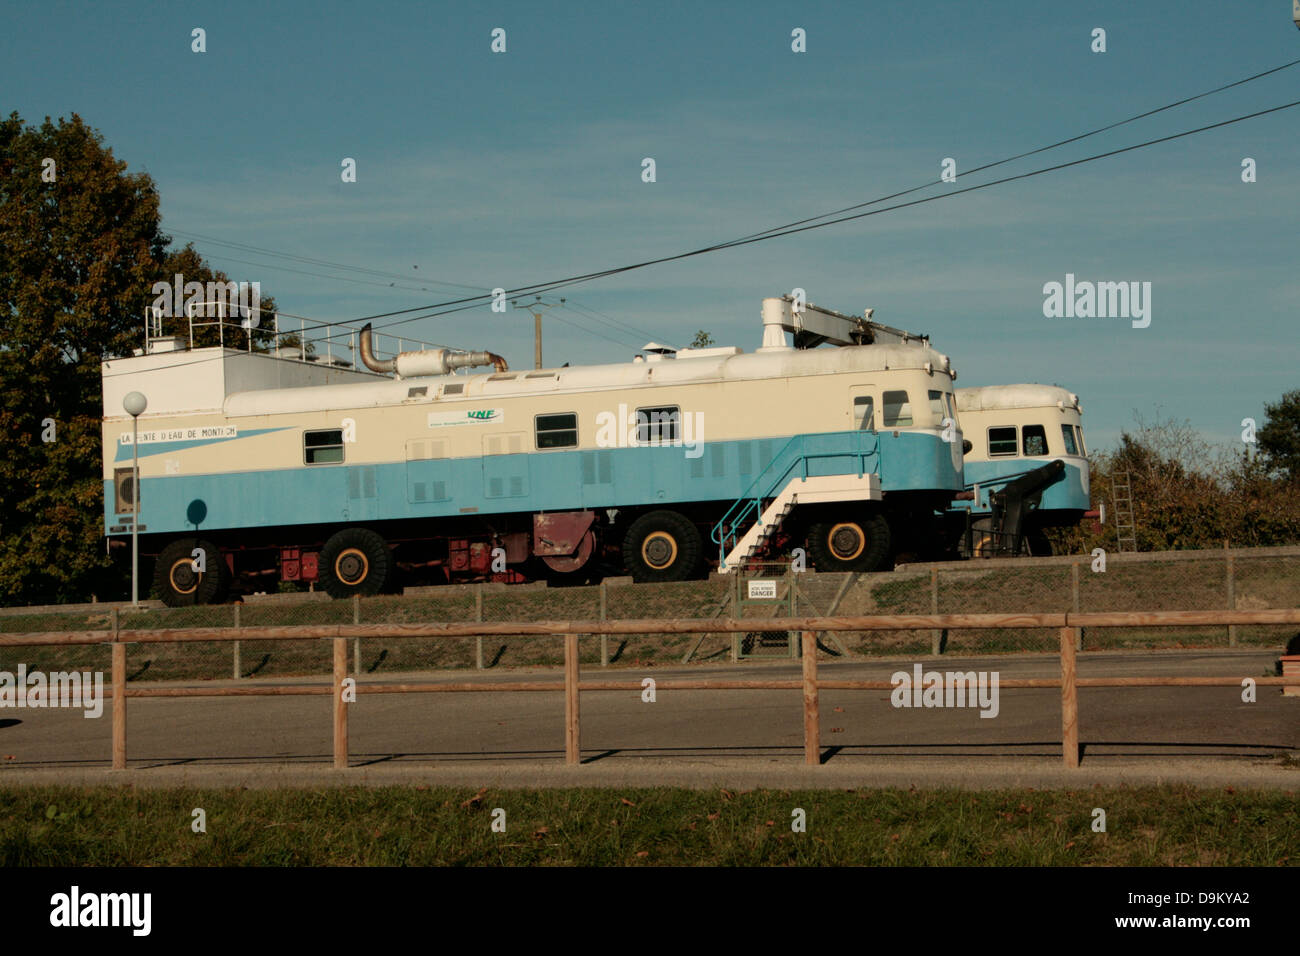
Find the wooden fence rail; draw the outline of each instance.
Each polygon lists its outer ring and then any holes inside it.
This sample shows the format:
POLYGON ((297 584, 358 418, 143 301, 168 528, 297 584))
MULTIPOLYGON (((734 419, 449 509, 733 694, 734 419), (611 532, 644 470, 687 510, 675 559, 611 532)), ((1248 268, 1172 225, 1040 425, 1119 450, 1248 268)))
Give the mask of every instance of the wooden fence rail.
MULTIPOLYGON (((468 682, 354 684, 355 693, 430 693, 563 692, 565 704, 565 763, 580 764, 580 693, 642 690, 640 680, 580 680, 578 637, 590 635, 744 632, 753 630, 754 619, 574 621, 455 624, 405 624, 119 630, 114 609, 112 630, 0 634, 0 647, 108 644, 112 646, 112 681, 105 695, 112 699, 112 766, 116 771, 127 768, 127 699, 133 698, 333 695, 333 767, 340 770, 348 767, 348 705, 344 694, 348 675, 348 640, 361 638, 412 639, 435 637, 551 635, 564 637, 563 681, 468 682), (126 658, 128 644, 325 639, 333 640, 332 684, 222 687, 127 687, 126 658)), ((818 631, 1056 628, 1060 638, 1060 678, 999 679, 998 688, 1060 688, 1064 766, 1079 767, 1078 688, 1084 687, 1241 686, 1243 677, 1134 677, 1080 678, 1076 675, 1078 628, 1300 624, 1300 609, 1021 614, 950 614, 780 618, 781 629, 801 631, 802 679, 743 680, 657 679, 656 690, 799 690, 803 693, 804 763, 814 767, 821 763, 820 691, 893 689, 892 681, 819 679, 816 656, 818 631)), ((1251 677, 1257 686, 1299 686, 1300 677, 1251 677)))

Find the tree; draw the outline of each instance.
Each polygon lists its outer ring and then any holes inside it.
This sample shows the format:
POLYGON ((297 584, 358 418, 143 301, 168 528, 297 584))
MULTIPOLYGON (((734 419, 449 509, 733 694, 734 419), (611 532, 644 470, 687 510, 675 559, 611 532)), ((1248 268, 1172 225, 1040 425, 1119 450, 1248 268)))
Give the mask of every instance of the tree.
POLYGON ((1300 479, 1300 389, 1285 394, 1277 404, 1265 404, 1266 423, 1255 432, 1259 447, 1270 467, 1282 471, 1292 480, 1300 479))
POLYGON ((709 333, 703 330, 698 330, 689 346, 691 348, 706 348, 715 344, 715 341, 709 333))
POLYGON ((143 344, 144 313, 155 281, 169 281, 179 258, 216 278, 192 249, 168 255, 169 238, 160 231, 159 196, 149 175, 131 172, 78 116, 28 127, 16 112, 0 122, 0 566, 0 601, 30 603, 85 600, 91 594, 122 593, 122 576, 105 554, 103 527, 101 360, 129 354, 143 344))
POLYGON ((1096 546, 1109 550, 1116 547, 1114 520, 1114 477, 1122 471, 1128 474, 1131 486, 1137 544, 1140 551, 1221 547, 1224 540, 1243 547, 1283 545, 1300 541, 1300 499, 1286 482, 1271 478, 1260 457, 1205 442, 1187 421, 1156 418, 1150 422, 1137 415, 1138 428, 1123 434, 1116 450, 1091 456, 1091 493, 1094 506, 1105 502, 1108 517, 1105 526, 1084 522, 1079 527, 1054 531, 1051 536, 1061 553, 1090 553, 1096 546))

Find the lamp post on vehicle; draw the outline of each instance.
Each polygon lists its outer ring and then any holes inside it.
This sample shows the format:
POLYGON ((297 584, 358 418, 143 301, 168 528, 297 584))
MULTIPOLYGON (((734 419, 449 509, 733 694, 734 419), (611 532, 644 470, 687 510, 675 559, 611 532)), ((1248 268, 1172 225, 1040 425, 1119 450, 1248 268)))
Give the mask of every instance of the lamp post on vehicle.
POLYGON ((132 391, 126 395, 123 401, 123 408, 133 418, 132 467, 133 515, 132 532, 132 608, 138 608, 138 532, 140 520, 139 499, 138 434, 138 417, 147 409, 147 398, 139 391, 132 391))

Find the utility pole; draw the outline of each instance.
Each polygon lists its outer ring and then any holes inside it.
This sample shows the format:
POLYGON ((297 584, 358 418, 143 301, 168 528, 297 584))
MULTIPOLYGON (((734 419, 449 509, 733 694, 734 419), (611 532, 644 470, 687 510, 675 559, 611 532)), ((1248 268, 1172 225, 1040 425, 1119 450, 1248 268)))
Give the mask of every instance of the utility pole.
POLYGON ((566 302, 565 298, 561 298, 558 303, 543 303, 540 295, 535 297, 535 302, 521 305, 518 300, 511 300, 511 304, 516 308, 525 309, 533 314, 535 321, 535 369, 542 369, 542 309, 561 306, 566 302))

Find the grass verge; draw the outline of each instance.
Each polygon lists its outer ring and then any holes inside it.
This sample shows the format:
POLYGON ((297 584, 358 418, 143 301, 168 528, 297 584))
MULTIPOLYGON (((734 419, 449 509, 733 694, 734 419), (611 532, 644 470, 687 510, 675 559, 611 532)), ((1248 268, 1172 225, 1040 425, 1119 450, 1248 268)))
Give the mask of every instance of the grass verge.
POLYGON ((0 866, 571 865, 610 866, 663 865, 758 866, 776 865, 1295 866, 1299 860, 1300 808, 1295 793, 1172 786, 1070 790, 926 791, 876 790, 821 791, 642 789, 479 790, 408 786, 377 788, 238 790, 47 787, 0 790, 0 866), (195 807, 206 813, 206 833, 192 832, 195 807), (1096 807, 1105 811, 1106 833, 1092 830, 1096 807), (805 811, 807 832, 792 831, 796 809, 805 811), (505 810, 505 833, 491 830, 496 809, 505 810))

